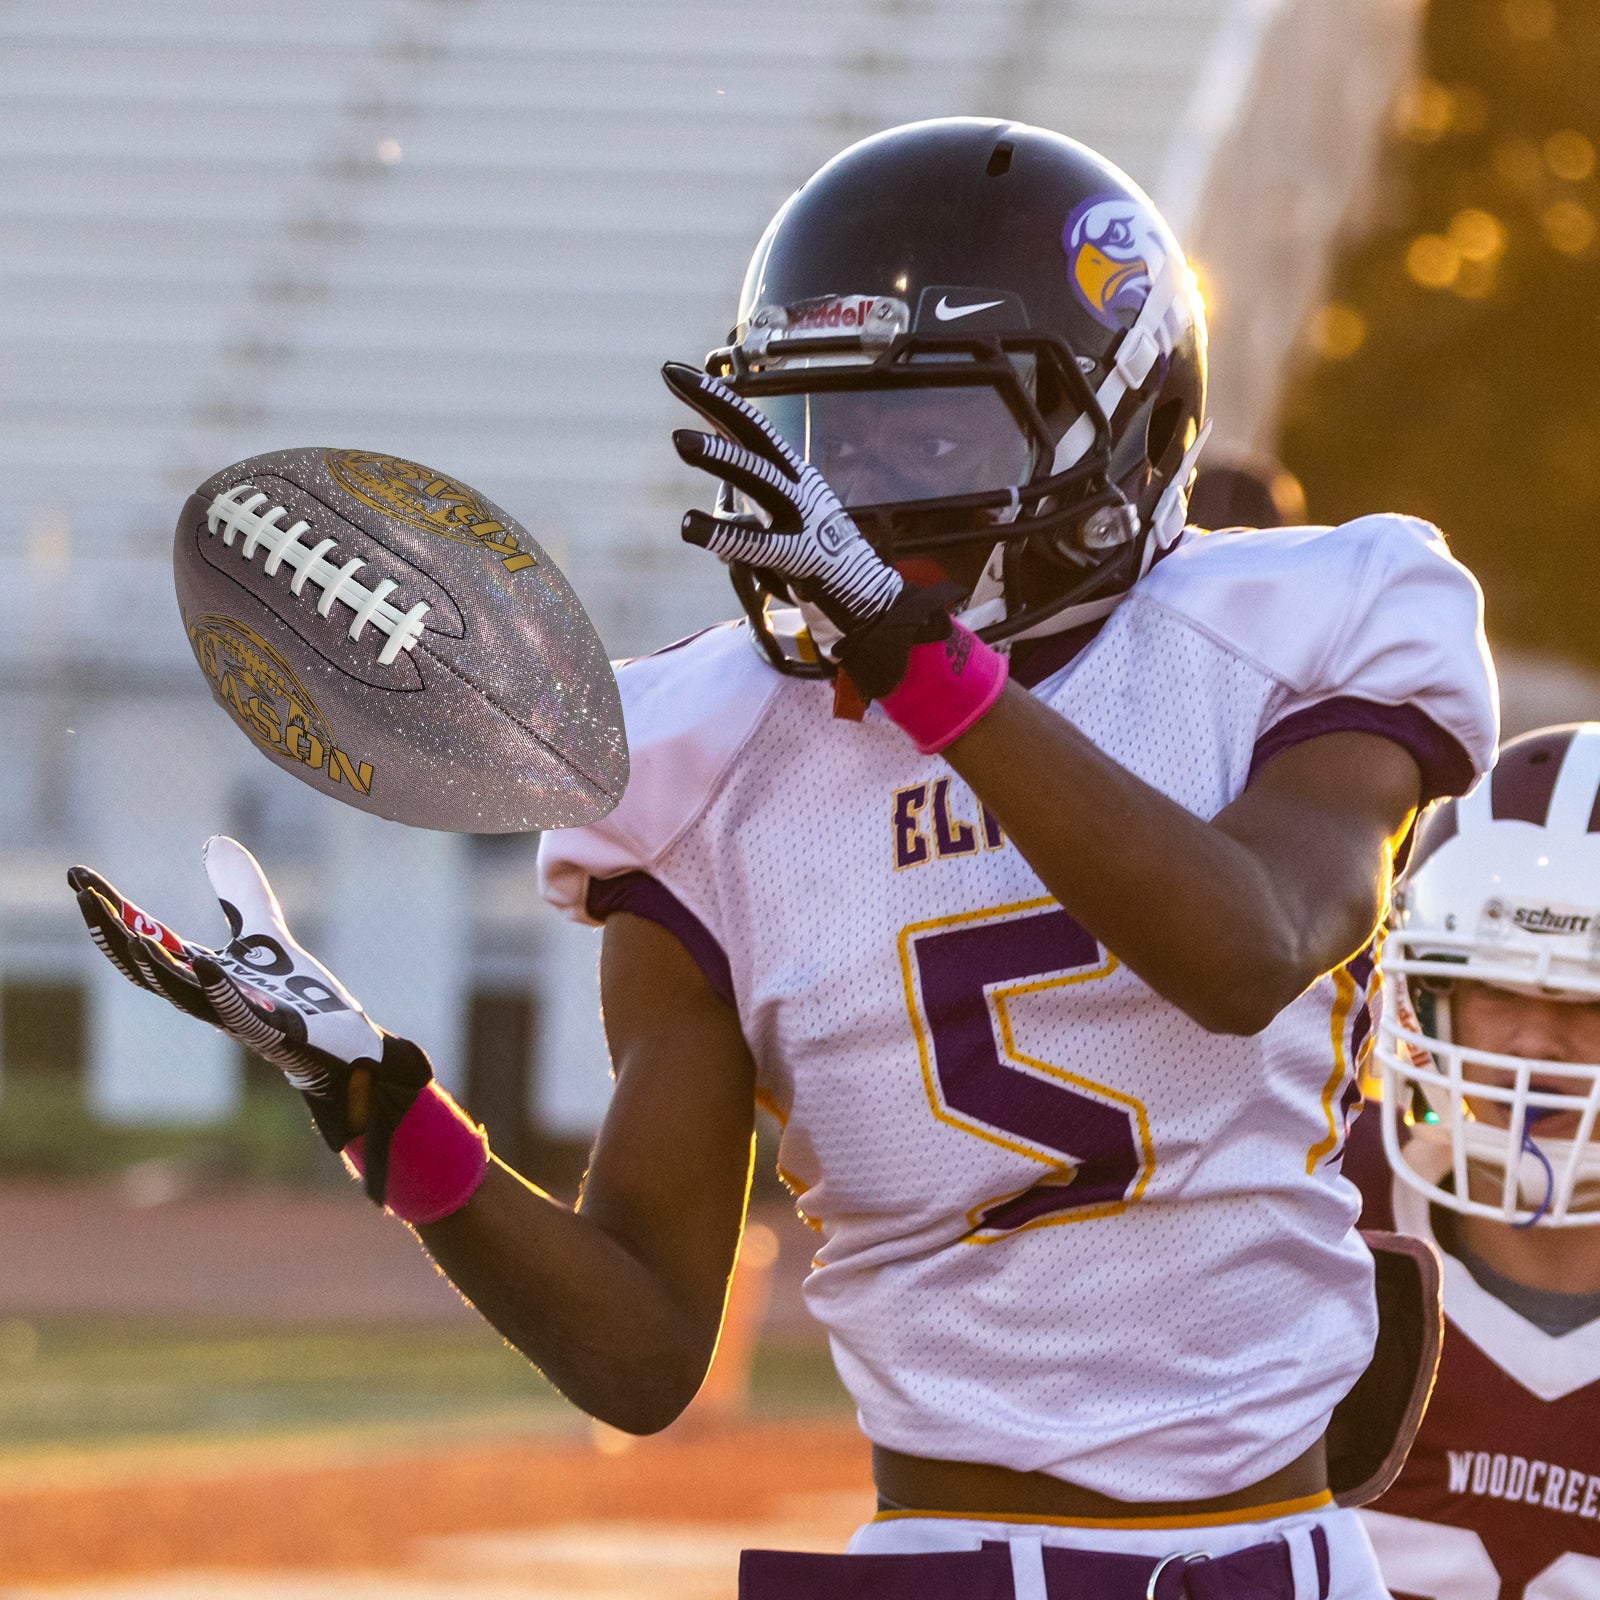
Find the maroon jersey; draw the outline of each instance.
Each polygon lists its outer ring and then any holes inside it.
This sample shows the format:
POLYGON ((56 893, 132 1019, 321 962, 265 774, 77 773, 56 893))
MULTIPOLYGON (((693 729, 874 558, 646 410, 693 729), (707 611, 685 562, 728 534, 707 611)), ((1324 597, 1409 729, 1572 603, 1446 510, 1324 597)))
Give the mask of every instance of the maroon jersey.
MULTIPOLYGON (((1395 1600, 1600 1600, 1600 1321, 1553 1338, 1479 1286, 1457 1259, 1444 1255, 1445 1334, 1437 1385, 1409 1459, 1394 1486, 1362 1514, 1395 1600)), ((1435 1242, 1427 1199, 1392 1175, 1383 1156, 1378 1116, 1360 1117, 1349 1141, 1344 1171, 1363 1190, 1362 1226, 1394 1229, 1435 1242)))

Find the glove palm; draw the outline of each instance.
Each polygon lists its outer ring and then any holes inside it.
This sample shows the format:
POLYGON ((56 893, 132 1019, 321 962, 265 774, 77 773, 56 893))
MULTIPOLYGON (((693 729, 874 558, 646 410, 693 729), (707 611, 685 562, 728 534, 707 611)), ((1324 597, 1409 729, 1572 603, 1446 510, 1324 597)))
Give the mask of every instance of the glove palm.
POLYGON ((234 839, 216 835, 204 847, 205 868, 229 926, 229 942, 216 950, 183 938, 127 900, 103 877, 83 865, 69 869, 68 879, 95 944, 131 982, 220 1029, 279 1068, 304 1097, 321 1136, 337 1152, 363 1133, 366 1193, 381 1205, 385 1192, 389 1143, 400 1121, 432 1078, 431 1064, 421 1048, 376 1026, 342 984, 292 938, 272 889, 254 856, 234 839))

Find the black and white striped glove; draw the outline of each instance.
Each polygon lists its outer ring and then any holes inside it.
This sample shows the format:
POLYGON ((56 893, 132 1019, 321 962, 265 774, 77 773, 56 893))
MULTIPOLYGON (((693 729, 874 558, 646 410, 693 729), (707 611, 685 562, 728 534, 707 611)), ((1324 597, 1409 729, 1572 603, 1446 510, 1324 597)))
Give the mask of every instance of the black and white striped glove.
POLYGON ((369 1196, 382 1205, 386 1187, 389 1143, 396 1127, 434 1076, 424 1050, 377 1027, 337 979, 293 940, 265 874, 249 851, 231 837, 214 836, 204 846, 205 869, 228 922, 230 941, 217 950, 186 940, 124 898, 106 879, 83 865, 69 868, 68 880, 94 942, 128 980, 226 1033, 280 1068, 302 1094, 325 1141, 338 1153, 364 1133, 365 1183, 369 1196))
POLYGON ((951 629, 947 609, 965 592, 954 583, 925 587, 909 584, 867 543, 826 479, 788 445, 759 411, 718 378, 684 364, 668 362, 661 370, 670 390, 716 428, 716 434, 677 429, 672 440, 682 461, 725 482, 757 506, 764 516, 714 516, 692 508, 680 524, 683 540, 755 570, 772 587, 818 607, 843 636, 831 652, 866 700, 886 695, 903 677, 912 646, 944 639, 951 629))
POLYGON ((714 435, 681 428, 673 433, 674 446, 683 462, 720 478, 752 501, 766 518, 711 516, 697 509, 685 513, 682 538, 721 557, 777 576, 795 597, 817 604, 845 634, 885 614, 901 593, 904 580, 871 548, 821 473, 794 452, 759 411, 720 380, 685 364, 668 363, 661 370, 670 389, 718 430, 714 435))

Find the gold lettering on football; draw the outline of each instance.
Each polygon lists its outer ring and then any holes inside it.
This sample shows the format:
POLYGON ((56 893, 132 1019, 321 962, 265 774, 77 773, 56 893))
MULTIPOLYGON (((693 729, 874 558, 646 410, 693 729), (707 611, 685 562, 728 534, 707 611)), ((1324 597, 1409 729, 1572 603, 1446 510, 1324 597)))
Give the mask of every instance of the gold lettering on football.
POLYGON ((370 794, 374 771, 372 763, 352 757, 338 746, 328 722, 283 656, 245 624, 223 614, 204 614, 192 620, 185 616, 185 626, 197 660, 219 702, 251 737, 279 756, 323 772, 334 785, 345 781, 361 795, 370 794))
POLYGON ((328 473, 341 488, 365 505, 404 524, 464 544, 476 544, 490 551, 510 573, 537 565, 534 556, 522 549, 516 533, 497 518, 475 490, 413 462, 374 452, 347 450, 327 452, 324 459, 328 473))

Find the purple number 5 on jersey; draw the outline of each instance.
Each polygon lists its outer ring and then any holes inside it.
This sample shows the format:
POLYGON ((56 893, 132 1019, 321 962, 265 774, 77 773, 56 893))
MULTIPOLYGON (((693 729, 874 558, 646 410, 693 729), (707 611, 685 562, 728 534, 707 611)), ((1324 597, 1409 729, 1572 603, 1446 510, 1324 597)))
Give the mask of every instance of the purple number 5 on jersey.
POLYGON ((907 926, 898 939, 908 1007, 930 1105, 939 1120, 1043 1164, 1049 1170, 1034 1183, 970 1214, 975 1240, 985 1243, 1017 1229, 1114 1215, 1142 1193, 1154 1164, 1145 1108, 1138 1100, 1022 1052, 1015 1043, 1008 1002, 1017 997, 1108 977, 1118 964, 1114 957, 1050 898, 907 926))

